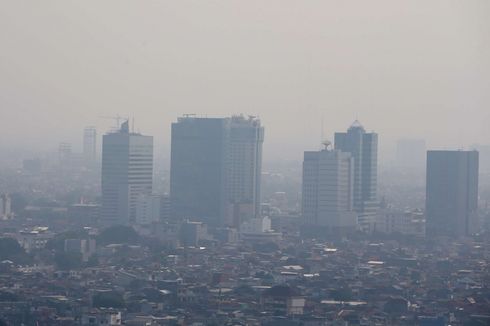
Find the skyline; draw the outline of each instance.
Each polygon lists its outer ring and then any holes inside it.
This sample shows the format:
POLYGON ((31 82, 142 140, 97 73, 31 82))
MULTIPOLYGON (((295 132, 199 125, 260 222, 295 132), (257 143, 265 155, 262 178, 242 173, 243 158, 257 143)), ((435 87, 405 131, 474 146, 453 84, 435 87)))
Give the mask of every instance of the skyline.
POLYGON ((324 135, 332 136, 335 130, 343 130, 357 118, 366 126, 380 134, 380 155, 385 158, 399 138, 424 138, 429 148, 465 148, 475 143, 489 144, 490 134, 485 122, 490 119, 490 98, 486 85, 490 84, 489 44, 485 42, 490 36, 490 23, 486 18, 490 3, 478 0, 461 2, 443 1, 404 3, 380 0, 377 6, 348 2, 340 4, 332 1, 297 4, 291 1, 251 2, 244 4, 221 1, 211 3, 186 1, 148 3, 144 6, 127 1, 109 1, 93 6, 91 1, 79 3, 69 1, 25 4, 8 0, 0 18, 5 28, 0 29, 0 41, 5 45, 0 66, 2 129, 5 140, 1 147, 52 150, 61 142, 71 142, 75 151, 79 148, 81 129, 94 124, 102 135, 114 124, 98 117, 119 114, 135 117, 137 129, 155 137, 155 147, 167 152, 170 147, 170 124, 183 114, 192 113, 214 116, 227 116, 237 113, 257 115, 268 129, 268 138, 264 145, 264 158, 277 157, 300 160, 303 150, 316 149, 320 144, 322 116, 324 121, 324 135), (292 150, 283 152, 285 143, 292 150))

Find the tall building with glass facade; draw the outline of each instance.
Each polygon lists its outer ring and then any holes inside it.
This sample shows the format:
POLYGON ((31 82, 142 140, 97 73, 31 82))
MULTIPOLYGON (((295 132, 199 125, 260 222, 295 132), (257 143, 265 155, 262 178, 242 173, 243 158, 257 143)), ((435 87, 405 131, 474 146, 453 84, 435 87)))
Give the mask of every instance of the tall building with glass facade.
POLYGON ((152 191, 153 167, 153 137, 130 132, 127 120, 118 131, 109 133, 103 136, 102 153, 102 197, 101 220, 102 224, 107 225, 112 225, 119 224, 126 225, 135 222, 138 199, 142 195, 151 195, 152 191))
POLYGON ((378 136, 375 132, 370 133, 366 133, 364 127, 356 120, 345 133, 341 132, 335 133, 335 149, 345 152, 351 153, 354 160, 354 184, 353 197, 354 209, 358 214, 358 219, 359 227, 364 231, 372 231, 379 205, 377 195, 377 166, 378 144, 378 136))
POLYGON ((432 150, 427 152, 426 191, 426 230, 428 235, 433 236, 439 235, 452 236, 465 236, 470 235, 478 231, 479 223, 477 210, 478 208, 478 187, 479 153, 476 151, 462 151, 432 150))
POLYGON ((172 124, 171 154, 170 198, 172 216, 176 219, 181 220, 185 219, 204 222, 212 226, 223 226, 227 225, 238 227, 245 220, 257 216, 260 206, 260 182, 263 138, 264 130, 258 119, 251 117, 236 116, 229 118, 210 118, 187 116, 179 118, 177 122, 172 124))

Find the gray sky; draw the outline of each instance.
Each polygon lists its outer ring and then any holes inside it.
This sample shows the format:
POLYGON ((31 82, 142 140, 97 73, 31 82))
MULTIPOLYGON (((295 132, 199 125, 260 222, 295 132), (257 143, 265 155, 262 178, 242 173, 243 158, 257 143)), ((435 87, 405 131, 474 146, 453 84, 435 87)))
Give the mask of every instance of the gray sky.
POLYGON ((320 141, 320 120, 324 117, 324 134, 330 136, 335 130, 345 130, 357 116, 367 129, 379 132, 381 150, 388 151, 399 137, 427 138, 429 147, 460 147, 475 143, 490 143, 490 0, 373 0, 369 1, 327 0, 168 1, 84 0, 33 1, 0 0, 0 114, 1 146, 52 150, 62 141, 72 142, 75 149, 80 148, 82 127, 95 124, 103 133, 113 122, 98 117, 117 114, 134 115, 138 129, 155 137, 157 145, 168 148, 171 122, 184 113, 227 115, 241 112, 260 116, 266 128, 266 158, 300 158, 303 150, 317 148, 320 141))

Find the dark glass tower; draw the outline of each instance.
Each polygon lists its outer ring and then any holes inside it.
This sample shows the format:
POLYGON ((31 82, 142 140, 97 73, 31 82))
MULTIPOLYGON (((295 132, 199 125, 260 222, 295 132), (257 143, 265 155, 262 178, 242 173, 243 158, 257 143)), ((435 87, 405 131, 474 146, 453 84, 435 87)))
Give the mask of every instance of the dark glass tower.
POLYGON ((379 205, 377 197, 377 164, 378 142, 378 135, 375 133, 366 133, 362 125, 356 120, 349 128, 346 133, 335 133, 335 149, 345 152, 350 152, 354 160, 354 188, 353 192, 354 200, 354 209, 358 215, 358 220, 360 228, 365 231, 372 231, 374 219, 379 205))
POLYGON ((426 189, 426 208, 427 234, 432 236, 436 235, 457 236, 463 236, 470 235, 478 231, 478 216, 477 212, 478 204, 478 183, 479 153, 476 151, 443 151, 427 151, 427 158, 426 189))
POLYGON ((187 219, 204 222, 212 226, 221 226, 228 225, 238 227, 242 221, 257 216, 260 205, 260 183, 262 154, 263 130, 258 119, 251 117, 247 119, 242 116, 236 116, 229 118, 202 118, 190 116, 177 119, 178 121, 172 124, 170 193, 172 212, 173 217, 178 220, 187 219))
POLYGON ((219 118, 205 118, 186 117, 178 119, 177 123, 172 123, 171 138, 171 166, 170 185, 171 211, 174 218, 179 219, 188 219, 194 221, 203 221, 211 225, 220 225, 224 219, 225 177, 226 140, 226 120, 219 118))

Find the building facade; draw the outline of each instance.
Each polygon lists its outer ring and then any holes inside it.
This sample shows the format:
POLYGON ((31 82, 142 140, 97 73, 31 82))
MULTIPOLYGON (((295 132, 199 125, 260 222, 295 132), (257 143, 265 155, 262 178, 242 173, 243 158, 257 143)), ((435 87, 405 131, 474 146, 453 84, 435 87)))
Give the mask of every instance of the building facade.
POLYGON ((375 132, 367 133, 361 124, 356 120, 345 133, 335 133, 335 149, 350 153, 354 160, 354 178, 353 201, 354 209, 358 214, 358 222, 361 230, 371 232, 376 217, 376 213, 379 206, 377 195, 377 166, 378 144, 378 136, 375 132))
POLYGON ((444 150, 436 151, 432 150, 427 152, 426 193, 426 212, 427 234, 433 236, 437 235, 454 236, 465 236, 470 235, 478 231, 479 226, 478 215, 478 185, 479 153, 476 151, 450 151, 444 150))
POLYGON ((229 118, 203 118, 191 116, 187 116, 178 119, 176 123, 172 123, 170 193, 171 213, 174 218, 180 220, 189 219, 195 221, 201 221, 213 226, 229 225, 238 227, 243 221, 258 215, 260 207, 260 187, 262 148, 264 130, 258 119, 251 117, 236 116, 229 118))
POLYGON ((86 127, 84 130, 83 139, 83 157, 86 162, 94 162, 96 159, 96 141, 97 135, 96 128, 91 126, 90 127, 86 127))
POLYGON ((153 167, 153 137, 130 132, 127 120, 118 131, 103 135, 102 167, 102 197, 101 220, 102 224, 109 225, 121 224, 125 225, 135 222, 136 218, 136 210, 138 199, 140 195, 150 195, 152 191, 153 167))
POLYGON ((325 227, 332 230, 349 229, 354 231, 357 225, 356 215, 353 204, 354 176, 354 160, 350 153, 329 149, 327 144, 324 150, 316 151, 308 151, 304 153, 303 172, 302 199, 302 214, 304 221, 305 227, 325 227))

